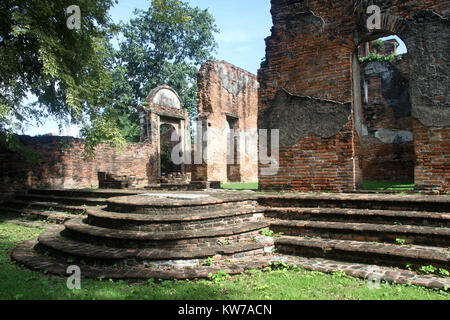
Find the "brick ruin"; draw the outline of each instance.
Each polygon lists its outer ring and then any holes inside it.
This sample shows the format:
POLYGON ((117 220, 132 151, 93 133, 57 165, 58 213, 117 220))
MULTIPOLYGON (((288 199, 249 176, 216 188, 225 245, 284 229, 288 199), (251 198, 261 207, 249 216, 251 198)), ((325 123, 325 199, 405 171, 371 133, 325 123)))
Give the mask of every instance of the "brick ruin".
MULTIPOLYGON (((98 172, 119 176, 129 176, 140 185, 174 182, 186 184, 190 181, 217 182, 233 181, 250 182, 259 181, 260 188, 265 190, 332 191, 354 191, 360 189, 364 180, 415 180, 416 190, 448 191, 450 183, 450 131, 448 38, 450 3, 444 0, 390 1, 272 0, 273 26, 271 36, 266 39, 266 58, 256 76, 224 61, 207 61, 198 72, 199 103, 196 133, 204 136, 205 140, 197 139, 197 144, 191 145, 190 120, 176 92, 168 86, 156 87, 147 98, 147 105, 138 107, 140 113, 141 143, 128 145, 122 153, 105 144, 100 145, 93 160, 85 162, 82 158, 83 140, 54 137, 21 138, 42 155, 39 165, 28 164, 17 155, 1 151, 2 188, 33 187, 44 185, 55 188, 79 188, 98 185, 98 172), (256 134, 258 129, 280 129, 279 169, 275 175, 262 174, 269 165, 257 163, 257 144, 251 139, 241 139, 227 132, 256 134), (398 35, 405 43, 409 51, 399 63, 376 62, 360 63, 357 58, 367 53, 368 42, 389 35, 398 35), (161 141, 175 131, 179 134, 182 154, 191 155, 193 163, 170 168, 164 165, 166 149, 161 150, 161 141), (383 10, 380 30, 368 30, 366 8, 374 3, 383 10), (64 146, 70 140, 70 147, 64 146)), ((385 44, 387 52, 397 49, 395 42, 385 44)))
MULTIPOLYGON (((16 153, 4 151, 0 152, 0 184, 3 191, 31 188, 55 188, 59 189, 86 188, 99 186, 98 172, 104 172, 112 175, 132 177, 135 186, 147 186, 149 178, 155 170, 154 162, 149 161, 154 153, 154 146, 149 143, 129 143, 120 151, 107 144, 100 144, 96 149, 92 160, 85 160, 83 156, 84 146, 84 141, 78 138, 49 136, 35 137, 21 136, 20 140, 24 146, 36 152, 39 158, 38 162, 30 162, 22 156, 16 153)), ((111 181, 105 178, 105 183, 111 181)))
MULTIPOLYGON (((195 146, 196 150, 207 150, 207 163, 167 169, 162 154, 176 146, 163 143, 175 132, 180 133, 181 154, 190 151, 189 120, 175 91, 167 86, 156 87, 147 97, 147 105, 140 107, 141 144, 129 144, 122 154, 105 145, 100 145, 92 163, 81 160, 83 141, 71 139, 71 145, 62 144, 60 137, 22 138, 42 153, 41 163, 34 167, 25 165, 16 155, 0 153, 4 181, 21 183, 33 188, 43 180, 66 189, 90 182, 95 174, 106 187, 138 184, 140 180, 175 183, 175 188, 164 191, 132 190, 27 190, 4 202, 0 210, 33 219, 51 220, 64 224, 50 228, 35 239, 21 243, 12 250, 11 257, 21 265, 55 275, 67 276, 69 266, 79 266, 85 278, 172 280, 210 278, 215 274, 241 274, 247 270, 289 265, 329 273, 340 272, 366 280, 423 286, 448 291, 450 280, 442 271, 448 269, 450 236, 449 195, 403 195, 364 193, 267 193, 215 191, 179 192, 180 185, 193 178, 191 185, 209 186, 220 181, 254 181, 257 168, 251 161, 230 162, 227 158, 227 128, 245 132, 260 129, 280 129, 280 170, 273 176, 262 174, 267 165, 259 165, 259 181, 261 189, 357 191, 364 179, 378 179, 387 169, 394 172, 396 179, 408 179, 414 174, 417 189, 440 191, 449 189, 450 117, 448 103, 448 1, 390 1, 272 0, 274 26, 267 42, 267 56, 258 75, 260 87, 255 76, 225 62, 207 61, 198 74, 199 97, 198 136, 206 132, 206 140, 195 146), (358 46, 387 34, 397 34, 406 41, 409 51, 400 63, 370 62, 359 65, 358 46), (382 28, 373 32, 364 29, 365 9, 373 2, 383 7, 382 28), (424 275, 417 272, 425 266, 433 267, 436 273, 424 275)), ((255 154, 256 146, 230 136, 237 146, 234 158, 255 154)))
POLYGON ((363 129, 363 115, 360 82, 360 67, 356 51, 359 44, 384 36, 396 34, 405 42, 408 50, 409 81, 415 157, 414 177, 416 189, 450 190, 450 116, 448 84, 449 80, 449 24, 450 4, 447 0, 397 1, 378 1, 272 0, 273 26, 271 36, 266 39, 266 59, 259 70, 258 79, 260 84, 259 97, 258 128, 280 129, 280 169, 276 176, 258 175, 261 189, 306 190, 328 190, 339 191, 360 189, 363 179, 362 169, 364 156, 361 144, 363 129), (372 3, 382 8, 380 30, 367 30, 367 20, 371 16, 365 12, 372 3))
POLYGON ((258 83, 255 75, 224 61, 208 61, 203 65, 198 74, 199 103, 198 110, 197 135, 204 135, 203 141, 197 139, 195 150, 206 150, 203 163, 195 167, 193 174, 197 180, 213 181, 254 182, 258 180, 257 173, 257 144, 250 142, 250 138, 246 139, 245 135, 257 134, 258 83), (230 154, 229 160, 226 155, 230 154), (233 131, 232 135, 228 134, 233 131))
POLYGON ((195 158, 190 164, 186 162, 179 165, 174 165, 171 156, 174 147, 179 147, 181 156, 194 157, 192 150, 196 147, 191 145, 190 120, 188 112, 182 109, 180 98, 175 90, 165 85, 154 88, 146 98, 146 104, 138 107, 140 118, 140 143, 130 143, 122 150, 116 150, 108 144, 100 144, 96 149, 93 158, 89 160, 83 158, 84 143, 82 139, 52 136, 32 137, 24 136, 20 137, 23 144, 35 152, 39 159, 37 163, 31 163, 18 154, 4 150, 0 152, 1 186, 4 191, 31 188, 54 188, 61 189, 98 187, 103 188, 129 188, 144 187, 159 188, 164 185, 173 189, 177 185, 182 187, 191 183, 192 189, 219 186, 218 182, 237 181, 257 181, 257 145, 236 139, 235 163, 227 163, 227 133, 225 129, 227 122, 233 130, 237 130, 256 132, 257 122, 257 87, 256 76, 225 62, 208 61, 202 68, 199 74, 199 124, 210 130, 203 149, 208 150, 208 158, 214 157, 214 161, 198 165, 194 164, 195 158), (171 141, 175 132, 179 141, 171 141), (222 144, 217 144, 218 138, 222 140, 222 144))
MULTIPOLYGON (((414 181, 414 148, 409 85, 408 54, 401 54, 394 62, 382 61, 363 62, 361 69, 361 91, 363 112, 362 133, 361 141, 362 173, 364 181, 414 181)), ((384 41, 383 47, 378 53, 388 56, 396 53, 399 44, 396 39, 384 41)), ((368 42, 359 47, 359 57, 365 57, 374 50, 368 42)))

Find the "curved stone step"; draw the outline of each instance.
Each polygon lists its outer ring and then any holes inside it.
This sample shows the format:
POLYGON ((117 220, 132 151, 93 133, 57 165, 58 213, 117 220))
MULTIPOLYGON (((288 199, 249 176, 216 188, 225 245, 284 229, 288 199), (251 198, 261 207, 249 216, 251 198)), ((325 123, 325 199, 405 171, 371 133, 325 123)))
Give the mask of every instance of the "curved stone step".
POLYGON ((350 223, 336 222, 314 221, 290 220, 292 221, 276 220, 271 222, 271 229, 276 232, 281 232, 287 235, 299 236, 318 236, 326 238, 330 238, 348 240, 386 242, 395 243, 398 238, 409 244, 421 244, 446 247, 450 245, 450 228, 423 227, 419 226, 403 225, 393 225, 360 223, 350 223))
POLYGON ((50 196, 66 197, 97 198, 103 198, 105 199, 114 197, 127 196, 134 195, 142 193, 148 193, 148 191, 142 190, 126 190, 128 189, 120 190, 98 189, 97 190, 85 189, 30 189, 26 192, 31 195, 50 196))
POLYGON ((184 241, 192 239, 223 237, 228 237, 253 232, 269 226, 269 223, 264 221, 252 222, 245 222, 238 226, 212 228, 204 230, 175 231, 155 232, 151 232, 128 230, 121 230, 92 226, 85 223, 82 218, 75 218, 64 223, 65 229, 75 234, 93 237, 102 240, 130 240, 135 241, 136 244, 142 241, 171 241, 169 240, 184 241))
MULTIPOLYGON (((239 274, 247 270, 254 269, 259 269, 269 265, 271 261, 264 256, 242 258, 215 263, 211 266, 206 266, 195 268, 181 268, 175 269, 159 268, 127 267, 127 269, 102 266, 98 266, 80 265, 81 273, 84 278, 95 278, 102 277, 108 279, 150 279, 175 280, 208 278, 210 274, 215 274, 222 270, 231 275, 239 274)), ((51 274, 67 276, 67 268, 74 263, 69 263, 66 259, 46 256, 37 252, 34 248, 37 244, 37 240, 31 240, 18 245, 12 252, 12 258, 18 262, 30 268, 46 271, 51 274)))
POLYGON ((104 198, 77 197, 65 196, 40 195, 38 194, 27 194, 25 195, 18 195, 15 199, 30 202, 51 202, 59 204, 71 205, 82 206, 87 206, 106 205, 106 199, 104 198))
POLYGON ((229 207, 256 204, 258 197, 253 194, 246 194, 242 193, 238 194, 230 193, 214 193, 210 194, 202 192, 191 192, 187 194, 178 192, 162 193, 164 192, 152 193, 148 196, 145 194, 130 196, 111 198, 107 200, 107 210, 111 212, 147 214, 156 214, 160 213, 169 214, 177 214, 201 210, 210 210, 219 209, 225 207, 229 207), (183 196, 198 196, 201 198, 183 198, 183 196), (158 194, 162 196, 152 196, 158 194), (178 200, 176 197, 180 197, 178 200))
POLYGON ((403 224, 425 226, 450 227, 450 213, 432 212, 410 211, 382 210, 358 209, 328 208, 297 208, 275 207, 266 209, 265 216, 272 218, 290 220, 328 221, 341 222, 373 223, 392 224, 403 224))
POLYGON ((416 266, 432 265, 448 269, 450 265, 450 251, 446 248, 433 247, 429 246, 405 245, 399 245, 379 243, 371 243, 359 241, 322 239, 293 236, 284 236, 276 239, 276 248, 280 253, 308 257, 332 258, 337 260, 387 265, 404 268, 408 264, 412 264, 416 266))
POLYGON ((69 212, 75 214, 83 214, 86 212, 87 206, 74 206, 61 204, 57 202, 43 201, 32 201, 12 200, 14 201, 9 201, 3 204, 6 208, 7 207, 18 209, 31 209, 44 210, 64 212, 69 212))
POLYGON ((164 231, 189 230, 202 229, 223 225, 228 225, 250 221, 260 220, 264 217, 263 213, 263 209, 248 205, 244 207, 232 208, 211 211, 203 210, 193 213, 187 213, 179 215, 169 214, 165 215, 161 214, 156 215, 146 214, 133 214, 109 212, 99 207, 87 209, 88 216, 87 223, 95 226, 107 228, 130 230, 149 231, 159 232, 164 231))
POLYGON ((115 248, 80 242, 64 237, 60 233, 63 228, 58 229, 45 232, 39 236, 38 240, 43 249, 50 249, 56 252, 60 255, 70 257, 76 257, 79 259, 118 260, 129 259, 146 260, 198 259, 216 256, 224 256, 224 258, 232 258, 237 255, 240 257, 247 255, 262 254, 272 249, 274 244, 273 241, 267 241, 267 237, 260 237, 259 241, 232 243, 228 245, 218 245, 209 247, 193 249, 184 249, 171 250, 154 248, 150 249, 128 248, 130 249, 115 248))
POLYGON ((23 216, 28 219, 33 220, 46 220, 46 221, 58 224, 62 224, 67 221, 74 218, 78 217, 79 215, 70 214, 65 212, 55 211, 42 210, 24 209, 10 208, 6 207, 2 207, 0 210, 17 214, 23 216))

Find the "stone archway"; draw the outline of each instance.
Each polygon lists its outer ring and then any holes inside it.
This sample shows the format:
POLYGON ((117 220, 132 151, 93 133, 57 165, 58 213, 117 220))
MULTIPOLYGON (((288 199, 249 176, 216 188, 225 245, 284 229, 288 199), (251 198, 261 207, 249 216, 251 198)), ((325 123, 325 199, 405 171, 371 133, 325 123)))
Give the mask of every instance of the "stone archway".
POLYGON ((166 168, 173 167, 175 171, 174 172, 186 174, 186 159, 190 158, 191 149, 190 142, 190 121, 188 112, 182 109, 181 101, 175 90, 168 86, 164 85, 152 89, 146 99, 147 105, 139 109, 140 113, 141 142, 150 141, 155 145, 155 154, 153 157, 154 161, 153 172, 155 179, 159 179, 172 172, 165 172, 166 168), (176 147, 179 155, 178 159, 170 158, 173 164, 169 166, 162 163, 161 159, 168 160, 168 155, 162 154, 167 150, 161 150, 161 139, 162 135, 161 128, 165 128, 165 126, 173 127, 170 131, 170 137, 163 135, 164 140, 169 140, 171 152, 176 147), (172 135, 175 131, 176 135, 172 135))

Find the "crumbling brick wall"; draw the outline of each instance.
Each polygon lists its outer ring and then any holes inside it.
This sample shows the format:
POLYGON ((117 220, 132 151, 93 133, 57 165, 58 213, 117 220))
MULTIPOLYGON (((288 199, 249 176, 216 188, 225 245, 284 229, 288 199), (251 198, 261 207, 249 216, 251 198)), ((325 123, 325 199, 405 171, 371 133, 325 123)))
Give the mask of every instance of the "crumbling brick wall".
POLYGON ((227 161, 227 132, 226 127, 228 122, 231 129, 243 134, 250 133, 256 133, 257 128, 258 90, 259 85, 255 75, 224 61, 207 61, 201 68, 198 74, 198 83, 199 97, 197 134, 207 132, 204 144, 195 146, 196 153, 200 149, 206 150, 206 162, 196 168, 193 173, 196 180, 215 181, 225 182, 229 180, 247 182, 254 182, 258 180, 257 154, 257 144, 244 139, 234 146, 240 153, 234 157, 234 161, 227 161))
POLYGON ((360 88, 353 90, 355 83, 359 83, 359 66, 355 61, 358 44, 377 38, 381 35, 398 34, 408 46, 410 74, 416 75, 410 79, 412 115, 419 122, 414 128, 415 141, 427 140, 431 145, 415 149, 416 164, 415 169, 416 189, 450 189, 448 178, 435 179, 435 172, 449 172, 448 128, 450 124, 449 92, 449 26, 450 4, 447 0, 395 1, 367 0, 310 0, 272 0, 273 25, 271 36, 266 39, 266 59, 259 70, 258 79, 260 84, 258 122, 259 129, 267 124, 267 119, 274 116, 272 109, 281 114, 294 111, 285 106, 277 104, 277 94, 284 90, 294 97, 304 97, 302 105, 307 105, 313 101, 322 107, 310 127, 319 129, 305 132, 304 127, 312 119, 298 114, 294 121, 276 123, 272 121, 267 129, 278 129, 289 132, 291 136, 298 136, 296 142, 290 139, 281 143, 280 168, 275 176, 259 176, 260 187, 264 189, 325 190, 341 191, 358 189, 362 184, 360 139, 362 134, 362 114, 358 107, 360 88), (366 23, 368 18, 367 7, 376 3, 382 10, 381 29, 374 32, 367 30, 366 23), (342 118, 347 117, 347 121, 329 135, 320 130, 320 124, 329 129, 337 114, 342 118), (327 109, 338 110, 329 100, 341 104, 342 108, 331 117, 327 115, 327 109), (345 103, 351 103, 350 113, 345 103), (438 151, 439 163, 434 160, 438 151))
POLYGON ((4 190, 13 190, 36 187, 62 188, 82 188, 98 186, 98 172, 106 172, 111 174, 133 176, 140 182, 140 186, 144 186, 158 178, 156 162, 153 156, 156 152, 150 143, 131 143, 126 145, 121 152, 107 144, 101 144, 96 148, 93 160, 84 160, 83 155, 84 145, 83 140, 69 137, 57 137, 53 136, 33 137, 23 136, 19 138, 24 145, 34 151, 38 158, 38 162, 29 162, 19 154, 0 150, 0 184, 4 190))

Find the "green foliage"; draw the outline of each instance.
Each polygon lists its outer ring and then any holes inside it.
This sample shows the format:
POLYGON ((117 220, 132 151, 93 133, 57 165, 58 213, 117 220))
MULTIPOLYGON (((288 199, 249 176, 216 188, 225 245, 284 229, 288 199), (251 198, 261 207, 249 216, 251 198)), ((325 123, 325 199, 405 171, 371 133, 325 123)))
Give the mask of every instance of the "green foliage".
POLYGON ((265 236, 270 237, 272 237, 274 234, 274 232, 268 228, 265 228, 261 230, 260 233, 265 236))
POLYGON ((436 272, 437 270, 437 268, 431 265, 427 266, 423 266, 419 268, 420 271, 426 274, 431 274, 436 272))
POLYGON ((370 54, 365 57, 359 58, 360 63, 371 62, 376 61, 381 62, 386 61, 390 63, 393 63, 401 60, 403 56, 394 54, 388 55, 380 54, 376 52, 371 52, 370 54))
POLYGON ((385 45, 384 46, 384 41, 379 39, 377 40, 375 40, 370 42, 371 48, 372 48, 377 52, 379 52, 383 50, 385 45))
POLYGON ((221 188, 224 189, 243 190, 257 190, 258 188, 258 183, 256 182, 252 183, 228 183, 230 184, 225 183, 221 183, 221 188))
POLYGON ((184 109, 189 111, 192 118, 196 116, 198 99, 197 94, 196 75, 201 64, 212 57, 211 52, 215 51, 216 45, 214 34, 217 30, 212 15, 206 10, 190 7, 188 3, 175 0, 153 0, 148 10, 135 10, 136 18, 127 23, 119 26, 124 39, 119 45, 120 49, 113 53, 114 68, 111 75, 114 80, 113 87, 113 96, 117 98, 114 105, 119 114, 118 127, 129 142, 139 140, 138 115, 136 107, 143 104, 150 90, 160 85, 167 84, 178 92, 184 109))
POLYGON ((396 237, 395 242, 395 243, 399 245, 403 245, 407 242, 406 241, 405 239, 397 238, 396 237))
POLYGON ((414 181, 365 181, 363 184, 363 189, 367 190, 394 191, 413 191, 414 189, 414 181))
POLYGON ((213 258, 211 257, 209 257, 204 260, 204 264, 207 266, 211 266, 213 263, 213 258))
POLYGON ((440 267, 438 271, 441 276, 448 277, 450 276, 450 272, 448 270, 441 268, 440 267))
MULTIPOLYGON (((108 10, 117 1, 111 0, 100 0, 80 1, 76 3, 81 9, 81 30, 68 30, 66 23, 68 18, 64 10, 75 3, 69 0, 50 1, 44 0, 26 1, 2 0, 0 4, 0 140, 2 145, 14 151, 21 151, 17 147, 17 141, 11 141, 12 134, 23 128, 30 121, 35 119, 39 125, 43 118, 51 116, 64 125, 71 123, 83 126, 85 137, 89 139, 91 134, 105 133, 95 127, 98 122, 108 122, 108 117, 102 121, 109 104, 104 93, 108 91, 111 85, 111 81, 106 63, 109 56, 108 45, 108 35, 113 32, 109 21, 108 10), (37 101, 30 104, 23 103, 30 94, 37 97, 37 101)), ((118 139, 112 139, 112 144, 118 144, 118 139)), ((98 141, 96 136, 91 142, 98 141)), ((107 135, 103 140, 111 138, 107 135)))
POLYGON ((209 273, 208 278, 215 283, 218 284, 225 281, 226 280, 230 279, 232 277, 225 271, 227 270, 221 270, 214 274, 213 273, 209 273))

